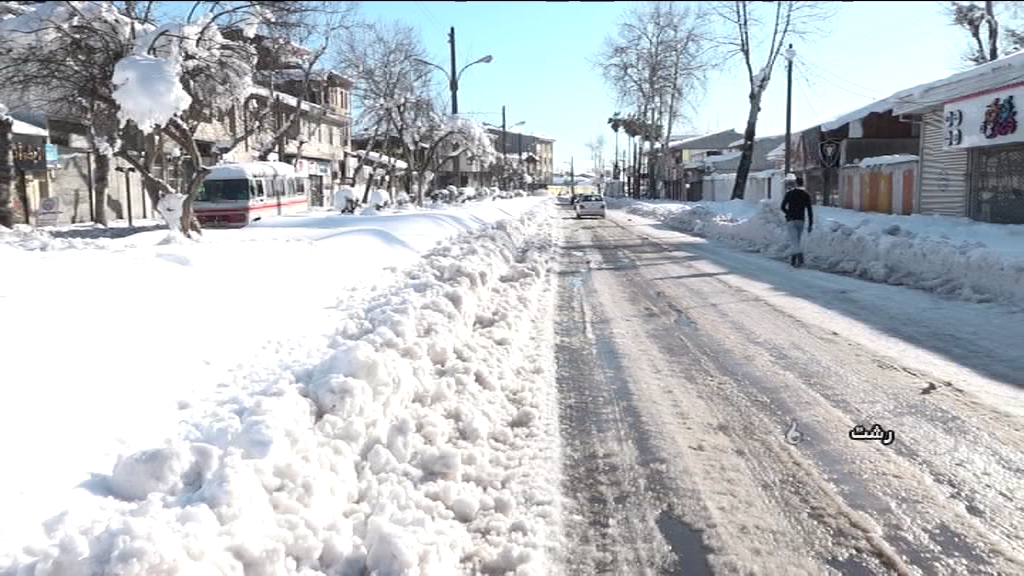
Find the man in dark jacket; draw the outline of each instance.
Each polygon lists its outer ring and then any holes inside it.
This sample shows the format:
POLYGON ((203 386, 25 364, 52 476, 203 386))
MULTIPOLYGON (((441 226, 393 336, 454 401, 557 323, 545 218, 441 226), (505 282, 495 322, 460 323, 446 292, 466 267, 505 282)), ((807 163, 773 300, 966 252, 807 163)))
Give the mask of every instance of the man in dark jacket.
POLYGON ((807 218, 807 232, 811 233, 813 226, 812 198, 803 187, 803 177, 791 175, 786 175, 786 184, 789 188, 780 207, 785 214, 787 231, 791 246, 790 261, 792 266, 802 266, 804 262, 802 247, 802 239, 805 211, 807 218))

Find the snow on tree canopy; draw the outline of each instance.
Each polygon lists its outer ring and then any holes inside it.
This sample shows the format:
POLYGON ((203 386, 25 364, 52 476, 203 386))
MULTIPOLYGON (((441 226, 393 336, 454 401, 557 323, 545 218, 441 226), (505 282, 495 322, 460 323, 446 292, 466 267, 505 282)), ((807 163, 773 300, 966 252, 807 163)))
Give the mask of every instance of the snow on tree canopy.
MULTIPOLYGON (((76 34, 75 41, 80 43, 82 50, 94 49, 102 52, 111 51, 112 42, 128 42, 134 31, 145 31, 152 26, 133 21, 119 13, 110 2, 44 2, 34 6, 24 5, 9 11, 14 17, 0 19, 0 36, 3 48, 0 53, 19 49, 44 49, 56 42, 65 41, 70 29, 81 26, 98 33, 76 34)), ((7 53, 2 57, 17 57, 7 53)), ((10 2, 1 4, 10 6, 10 2)))
POLYGON ((179 76, 179 68, 173 60, 143 55, 133 55, 120 60, 115 66, 112 81, 115 87, 113 95, 119 106, 119 116, 122 122, 132 121, 144 132, 150 132, 155 128, 167 124, 172 118, 186 110, 192 102, 192 98, 182 87, 179 76))
POLYGON ((135 49, 137 54, 149 54, 176 62, 178 74, 187 77, 190 95, 206 109, 217 112, 223 112, 240 102, 252 92, 253 84, 252 79, 256 57, 254 49, 246 43, 231 41, 222 36, 220 27, 210 22, 208 16, 200 22, 186 24, 174 22, 163 25, 137 38, 135 49))
POLYGON ((247 163, 223 164, 211 167, 205 180, 229 180, 255 178, 264 178, 278 176, 295 176, 295 170, 292 165, 280 162, 245 162, 247 163))

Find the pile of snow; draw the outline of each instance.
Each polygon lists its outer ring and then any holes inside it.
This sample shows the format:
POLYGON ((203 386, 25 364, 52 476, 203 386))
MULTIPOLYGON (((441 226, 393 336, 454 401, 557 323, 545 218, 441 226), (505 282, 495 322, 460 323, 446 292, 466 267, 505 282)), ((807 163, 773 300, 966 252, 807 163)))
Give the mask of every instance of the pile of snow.
MULTIPOLYGON (((96 431, 88 419, 132 420, 117 432, 136 440, 106 470, 81 484, 95 494, 79 495, 67 511, 50 519, 37 539, 22 529, 0 548, 0 575, 81 573, 142 574, 360 574, 551 573, 550 558, 559 543, 559 446, 552 356, 550 266, 554 216, 548 203, 531 200, 476 205, 469 219, 496 222, 433 249, 385 289, 355 294, 330 311, 316 295, 324 272, 350 277, 352 269, 332 265, 291 270, 287 250, 277 258, 263 247, 255 250, 272 273, 260 278, 253 302, 291 286, 294 302, 335 330, 301 338, 287 338, 290 310, 250 325, 241 321, 253 279, 233 268, 216 279, 181 274, 216 246, 225 249, 214 260, 245 269, 253 262, 237 262, 240 251, 274 226, 223 232, 254 236, 235 245, 190 243, 146 261, 137 248, 121 244, 129 290, 148 302, 157 294, 206 294, 198 285, 216 292, 212 308, 196 311, 196 334, 174 344, 151 338, 168 325, 138 326, 123 336, 145 341, 152 358, 129 358, 134 377, 121 389, 109 388, 124 360, 95 364, 123 346, 116 336, 79 340, 78 377, 50 381, 50 372, 9 364, 8 374, 49 396, 62 394, 63 402, 48 407, 53 445, 42 445, 43 437, 24 439, 7 463, 27 472, 0 478, 4 495, 17 495, 19 480, 49 481, 55 470, 39 470, 38 463, 84 465, 74 443, 96 431), (209 384, 166 418, 154 418, 152 397, 174 397, 174 384, 196 386, 196 380, 209 384), (190 374, 179 367, 196 363, 194 340, 210 339, 203 353, 227 355, 220 364, 231 368, 190 374), (239 353, 254 327, 278 339, 247 358, 239 353), (156 420, 183 423, 162 445, 149 427, 156 420), (244 300, 235 308, 225 294, 244 300)), ((50 264, 43 254, 0 243, 16 271, 38 273, 50 264)), ((205 297, 163 300, 160 313, 178 322, 177 300, 205 303, 205 297)), ((45 403, 23 397, 6 405, 23 413, 45 403)), ((17 356, 36 336, 0 342, 17 356)), ((93 250, 75 250, 55 264, 86 261, 93 250)), ((301 221, 348 222, 365 220, 337 215, 301 221)), ((17 516, 14 501, 3 503, 5 525, 17 516)), ((32 307, 30 285, 17 298, 20 307, 32 307)), ((17 413, 6 410, 0 423, 17 427, 17 413)), ((427 217, 417 214, 377 218, 392 221, 427 217)), ((105 277, 95 261, 89 264, 100 281, 105 277)), ((51 324, 36 317, 36 325, 47 331, 51 324)), ((88 331, 89 322, 69 325, 88 331)))
POLYGON ((346 209, 349 201, 358 201, 358 197, 355 189, 350 186, 342 186, 336 193, 334 198, 335 204, 335 209, 340 210, 346 209))
MULTIPOLYGON (((1024 304, 1024 225, 999 225, 982 223, 963 218, 918 215, 904 216, 867 213, 837 208, 815 207, 815 224, 812 234, 805 236, 804 251, 809 265, 828 271, 850 274, 877 282, 908 286, 970 301, 1024 304)), ((675 228, 745 249, 779 257, 788 255, 789 245, 777 200, 766 200, 756 204, 742 201, 695 203, 663 202, 637 202, 626 199, 609 200, 610 205, 627 209, 631 213, 661 221, 675 228)))

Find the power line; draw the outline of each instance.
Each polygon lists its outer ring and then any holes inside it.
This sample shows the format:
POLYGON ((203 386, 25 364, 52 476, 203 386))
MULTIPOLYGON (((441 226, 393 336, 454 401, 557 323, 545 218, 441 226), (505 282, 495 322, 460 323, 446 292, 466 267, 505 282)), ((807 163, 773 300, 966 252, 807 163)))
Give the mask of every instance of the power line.
POLYGON ((842 50, 853 46, 862 45, 866 42, 874 39, 883 37, 895 32, 901 31, 906 23, 923 18, 924 10, 912 15, 893 24, 889 27, 879 30, 867 35, 836 44, 826 44, 818 51, 821 53, 829 53, 837 49, 842 50))
POLYGON ((813 70, 808 70, 811 72, 823 73, 833 77, 841 81, 878 95, 878 97, 882 97, 887 96, 883 93, 844 78, 830 71, 826 68, 804 59, 800 61, 809 66, 813 67, 813 70))
MULTIPOLYGON (((820 125, 823 121, 820 115, 816 110, 813 105, 810 98, 800 85, 797 82, 797 87, 803 97, 809 108, 817 119, 820 125)), ((809 86, 809 80, 806 75, 807 74, 802 74, 802 78, 809 86)))
MULTIPOLYGON (((838 89, 848 93, 852 95, 856 96, 870 100, 878 100, 881 99, 877 96, 871 96, 856 92, 846 88, 832 81, 828 78, 824 76, 818 76, 821 80, 838 89)), ((808 73, 808 69, 804 69, 804 73, 808 73)))
POLYGON ((891 48, 923 37, 948 28, 945 24, 944 26, 910 37, 905 38, 891 44, 877 48, 872 50, 851 55, 825 62, 823 64, 829 64, 860 58, 863 56, 887 50, 891 48))

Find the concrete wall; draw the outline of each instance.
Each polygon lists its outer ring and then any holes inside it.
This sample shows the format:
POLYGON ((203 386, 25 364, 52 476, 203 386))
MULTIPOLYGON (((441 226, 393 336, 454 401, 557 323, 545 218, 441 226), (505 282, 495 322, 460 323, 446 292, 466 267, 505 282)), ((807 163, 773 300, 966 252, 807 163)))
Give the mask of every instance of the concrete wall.
MULTIPOLYGON (((784 191, 783 176, 781 171, 767 171, 749 174, 744 195, 744 201, 755 202, 769 198, 781 201, 784 191)), ((730 201, 736 176, 733 172, 729 174, 720 174, 704 178, 702 185, 702 201, 724 202, 730 201)))

